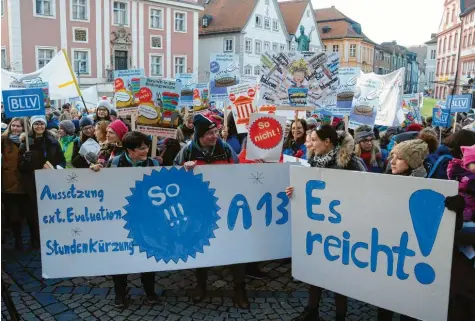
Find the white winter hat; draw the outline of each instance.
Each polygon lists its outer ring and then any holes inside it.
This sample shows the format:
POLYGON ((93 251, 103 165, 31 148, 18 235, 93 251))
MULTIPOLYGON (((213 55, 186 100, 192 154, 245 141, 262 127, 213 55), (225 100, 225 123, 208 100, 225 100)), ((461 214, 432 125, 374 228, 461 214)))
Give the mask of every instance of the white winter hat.
POLYGON ((97 105, 96 110, 102 107, 102 108, 106 108, 108 110, 109 114, 112 108, 112 104, 107 100, 102 100, 100 101, 99 101, 97 105))
POLYGON ((47 124, 47 122, 45 116, 32 116, 30 119, 30 126, 34 126, 32 125, 36 122, 41 122, 45 124, 46 126, 47 124))

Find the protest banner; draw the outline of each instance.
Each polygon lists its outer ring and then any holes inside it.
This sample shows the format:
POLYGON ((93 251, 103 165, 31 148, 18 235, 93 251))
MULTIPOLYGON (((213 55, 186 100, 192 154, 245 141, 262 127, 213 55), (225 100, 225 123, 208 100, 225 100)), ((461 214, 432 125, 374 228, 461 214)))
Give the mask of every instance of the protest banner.
POLYGON ((421 97, 419 93, 414 94, 407 94, 403 95, 402 102, 402 109, 405 116, 404 120, 401 125, 403 128, 408 126, 412 123, 421 123, 422 121, 420 111, 420 101, 421 97))
POLYGON ((209 83, 211 98, 214 100, 226 99, 227 95, 227 87, 236 85, 240 83, 240 79, 239 56, 231 53, 223 53, 221 54, 211 54, 210 59, 210 79, 209 83))
POLYGON ((242 164, 238 165, 197 166, 194 171, 171 167, 104 169, 97 173, 90 170, 40 171, 35 172, 41 237, 42 276, 47 278, 104 275, 185 269, 278 259, 290 257, 290 226, 288 208, 288 198, 285 194, 285 189, 289 184, 289 164, 242 164), (233 183, 233 189, 229 188, 229 182, 233 183))
POLYGON ((77 97, 81 95, 77 81, 70 64, 66 51, 64 49, 59 51, 53 59, 42 68, 34 72, 27 74, 21 74, 8 71, 1 69, 1 84, 2 90, 6 90, 18 88, 26 88, 28 83, 43 82, 47 82, 49 85, 49 91, 50 99, 54 100, 59 99, 67 99, 77 97))
POLYGON ((248 83, 228 87, 228 97, 233 115, 236 125, 238 133, 247 133, 248 131, 250 116, 257 111, 256 102, 256 90, 255 85, 248 83))
POLYGON ((208 109, 209 105, 209 83, 198 83, 194 89, 193 92, 193 112, 199 112, 208 109))
POLYGON ((291 203, 292 212, 300 215, 292 215, 292 274, 294 278, 374 305, 379 307, 424 320, 439 321, 447 320, 455 223, 455 214, 445 209, 445 197, 458 194, 457 182, 347 171, 314 168, 310 169, 291 166, 290 185, 294 187, 291 203))
POLYGON ((355 93, 357 80, 361 72, 360 67, 350 67, 346 68, 339 68, 339 85, 337 91, 337 103, 336 107, 331 111, 334 116, 344 117, 350 115, 352 106, 353 98, 355 93))
POLYGON ((286 118, 282 116, 278 116, 270 114, 261 114, 253 113, 250 118, 249 132, 246 149, 247 149, 246 158, 248 160, 254 160, 261 159, 267 162, 279 162, 282 152, 282 148, 286 124, 286 118))
POLYGON ((432 126, 437 126, 447 128, 451 127, 453 116, 454 118, 454 113, 450 113, 449 109, 433 107, 432 122, 432 126))
POLYGON ((339 58, 337 53, 305 53, 295 52, 277 53, 267 52, 261 56, 261 71, 259 105, 275 105, 279 108, 293 106, 297 108, 303 106, 331 110, 336 107, 337 95, 339 64, 339 58))
POLYGON ((46 82, 32 82, 34 83, 30 83, 26 84, 26 88, 31 89, 37 88, 41 88, 43 91, 44 104, 45 106, 49 106, 51 105, 51 101, 49 95, 49 84, 46 82))
POLYGON ((181 85, 180 88, 180 106, 184 106, 189 107, 193 106, 193 97, 194 89, 196 86, 196 82, 194 78, 194 74, 190 73, 177 73, 176 76, 176 81, 181 85))
POLYGON ((354 100, 350 115, 350 128, 356 128, 354 124, 363 124, 373 126, 375 122, 376 116, 380 103, 381 83, 378 79, 374 77, 374 74, 365 74, 361 72, 357 80, 356 88, 354 96, 354 100))
POLYGON ((139 100, 137 124, 137 130, 150 135, 175 139, 179 120, 179 112, 180 86, 176 81, 153 78, 141 78, 140 83, 140 89, 138 95, 139 100))
POLYGON ((137 113, 138 103, 138 95, 140 88, 140 78, 144 76, 144 69, 132 69, 128 70, 114 70, 114 99, 118 114, 121 116, 125 116, 135 114, 137 113))
POLYGON ((405 68, 401 68, 387 75, 378 75, 372 74, 376 80, 380 80, 381 86, 379 100, 375 122, 376 125, 387 126, 399 126, 404 120, 404 114, 402 110, 402 102, 405 68))
POLYGON ((446 101, 446 108, 447 108, 452 112, 468 112, 471 108, 472 98, 472 94, 464 94, 460 95, 448 95, 446 101))

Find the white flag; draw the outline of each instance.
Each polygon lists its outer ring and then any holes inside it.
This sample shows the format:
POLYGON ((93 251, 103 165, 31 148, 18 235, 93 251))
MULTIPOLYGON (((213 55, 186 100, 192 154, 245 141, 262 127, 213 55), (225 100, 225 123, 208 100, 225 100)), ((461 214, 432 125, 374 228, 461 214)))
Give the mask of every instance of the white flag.
POLYGON ((40 82, 48 82, 49 88, 50 99, 67 99, 80 96, 77 88, 77 84, 75 76, 72 71, 66 52, 62 49, 46 66, 34 72, 27 74, 22 74, 10 72, 2 69, 1 82, 2 90, 6 90, 18 88, 27 88, 26 84, 40 82))

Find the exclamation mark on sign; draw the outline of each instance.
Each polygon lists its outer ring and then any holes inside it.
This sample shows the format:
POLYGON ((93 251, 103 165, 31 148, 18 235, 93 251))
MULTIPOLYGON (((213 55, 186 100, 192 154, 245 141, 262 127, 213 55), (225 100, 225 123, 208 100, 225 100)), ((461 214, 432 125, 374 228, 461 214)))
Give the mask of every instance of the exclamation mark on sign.
MULTIPOLYGON (((431 252, 437 236, 438 231, 445 208, 445 196, 432 190, 418 190, 411 195, 409 202, 409 209, 414 229, 421 253, 425 257, 429 256, 431 252)), ((414 272, 417 280, 422 284, 430 284, 434 282, 436 276, 433 267, 426 263, 420 262, 415 265, 414 272)))

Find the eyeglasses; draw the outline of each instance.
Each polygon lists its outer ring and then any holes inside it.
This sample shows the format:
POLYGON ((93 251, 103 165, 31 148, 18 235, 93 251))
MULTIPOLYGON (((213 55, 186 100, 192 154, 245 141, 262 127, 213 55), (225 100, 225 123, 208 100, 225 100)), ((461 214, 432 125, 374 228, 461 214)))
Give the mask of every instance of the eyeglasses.
POLYGON ((32 125, 35 126, 44 127, 47 125, 42 122, 36 122, 32 125))
POLYGON ((204 136, 218 136, 219 134, 219 130, 217 129, 213 129, 215 130, 210 130, 204 134, 206 135, 204 136))
POLYGON ((81 129, 84 131, 86 131, 94 129, 94 127, 90 125, 88 125, 84 127, 81 129))

